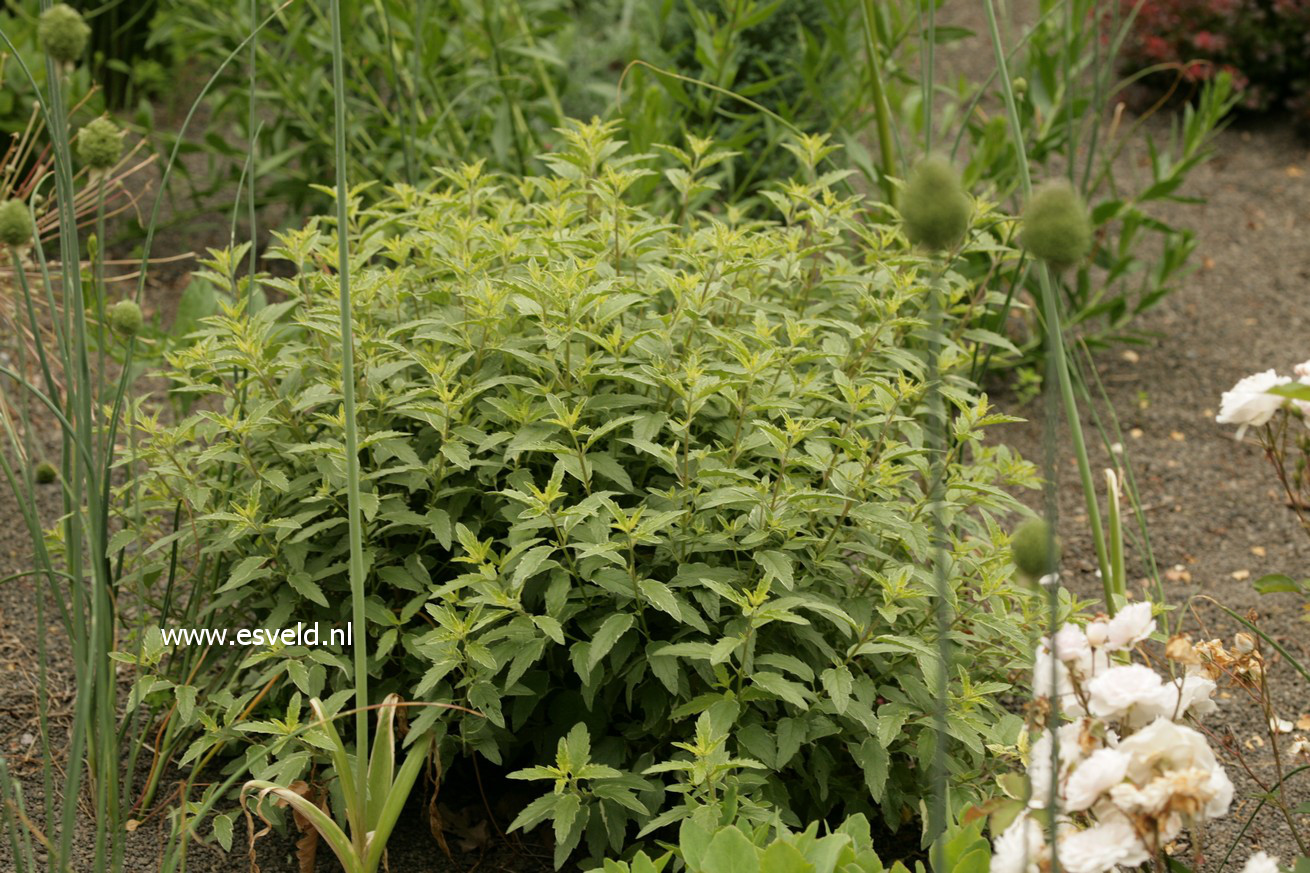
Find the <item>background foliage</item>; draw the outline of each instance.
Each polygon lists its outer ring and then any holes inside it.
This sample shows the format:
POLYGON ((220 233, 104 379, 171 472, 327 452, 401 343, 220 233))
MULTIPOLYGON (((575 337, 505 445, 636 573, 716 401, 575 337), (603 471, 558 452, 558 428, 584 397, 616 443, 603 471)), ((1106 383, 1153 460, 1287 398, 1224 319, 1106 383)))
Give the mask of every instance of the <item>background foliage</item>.
MULTIPOLYGON (((839 62, 845 59, 851 0, 727 0, 715 4, 651 3, 561 3, 556 0, 439 0, 417 4, 395 0, 345 0, 343 10, 352 39, 348 87, 350 178, 417 184, 437 166, 458 166, 475 154, 495 170, 541 172, 540 155, 559 143, 553 131, 569 117, 611 116, 624 118, 627 136, 643 148, 676 141, 687 131, 750 152, 739 164, 722 166, 735 200, 752 192, 787 163, 778 138, 785 128, 725 92, 737 92, 804 129, 828 129, 845 90, 839 62), (636 72, 625 86, 620 109, 618 83, 625 66, 635 58, 705 81, 719 90, 700 88, 645 70, 636 72)), ((261 160, 253 170, 262 202, 289 206, 294 219, 324 203, 311 186, 329 179, 332 165, 331 93, 321 59, 328 51, 321 5, 303 1, 278 10, 257 41, 254 93, 247 63, 232 64, 221 72, 203 150, 210 159, 210 183, 243 176, 252 98, 255 102, 261 160)), ((250 3, 214 5, 205 0, 171 0, 158 26, 162 38, 207 73, 254 29, 250 3)), ((259 20, 275 12, 272 4, 255 4, 259 20)))
POLYGON ((1131 38, 1124 45, 1123 63, 1128 72, 1153 71, 1145 80, 1159 92, 1178 87, 1181 72, 1182 96, 1188 97, 1202 84, 1225 72, 1232 78, 1241 108, 1257 112, 1285 109, 1300 127, 1310 129, 1310 4, 1302 0, 1148 0, 1139 4, 1123 2, 1125 15, 1137 7, 1131 38))

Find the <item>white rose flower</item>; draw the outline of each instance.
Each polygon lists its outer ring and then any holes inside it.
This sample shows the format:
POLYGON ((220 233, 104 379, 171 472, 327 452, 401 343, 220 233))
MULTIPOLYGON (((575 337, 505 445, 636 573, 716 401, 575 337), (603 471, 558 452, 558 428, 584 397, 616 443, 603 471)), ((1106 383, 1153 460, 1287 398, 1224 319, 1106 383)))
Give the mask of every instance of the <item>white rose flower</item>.
POLYGON ((1069 873, 1105 873, 1119 866, 1135 867, 1147 862, 1151 856, 1142 844, 1131 823, 1124 816, 1117 816, 1101 822, 1088 829, 1065 836, 1059 842, 1058 853, 1061 867, 1069 873))
POLYGON ((1061 627, 1054 637, 1054 652, 1063 663, 1078 662, 1091 657, 1091 649, 1084 631, 1076 625, 1067 623, 1061 627))
MULTIPOLYGON (((1045 808, 1050 796, 1052 760, 1051 735, 1048 729, 1042 733, 1032 745, 1028 754, 1028 772, 1032 794, 1030 805, 1035 808, 1045 808)), ((1067 777, 1072 767, 1083 759, 1085 751, 1082 721, 1074 721, 1062 725, 1058 730, 1060 767, 1059 779, 1062 784, 1067 777)))
POLYGON ((1265 425, 1284 403, 1286 399, 1267 393, 1269 388, 1290 383, 1291 379, 1280 376, 1271 368, 1264 372, 1244 377, 1233 388, 1222 395, 1220 412, 1216 417, 1217 423, 1239 425, 1237 438, 1241 438, 1247 427, 1265 425))
MULTIPOLYGON (((1201 805, 1200 811, 1207 819, 1226 814, 1233 797, 1233 786, 1203 735, 1196 730, 1162 717, 1119 743, 1118 750, 1130 758, 1126 777, 1139 788, 1146 797, 1134 800, 1145 808, 1163 809, 1167 803, 1160 793, 1186 791, 1187 795, 1179 800, 1197 799, 1201 805), (1168 775, 1171 771, 1192 771, 1200 771, 1205 777, 1201 786, 1191 785, 1195 778, 1191 775, 1171 779, 1168 775), (1163 782, 1151 785, 1159 777, 1163 782)), ((1128 792, 1115 789, 1112 794, 1116 801, 1129 802, 1128 792)))
POLYGON ((1087 685, 1088 707, 1093 715, 1110 720, 1121 721, 1130 726, 1145 724, 1159 716, 1171 713, 1171 707, 1177 700, 1177 690, 1173 688, 1173 695, 1154 670, 1138 663, 1111 667, 1093 678, 1087 685))
POLYGON ((1241 873, 1281 873, 1277 858, 1269 855, 1263 851, 1259 851, 1249 857, 1242 869, 1241 873))
POLYGON ((994 842, 990 869, 991 873, 1040 873, 1042 866, 1041 861, 1047 852, 1043 829, 1041 825, 1025 813, 1020 815, 994 842))
POLYGON ((1199 718, 1216 710, 1219 705, 1211 698, 1216 688, 1216 683, 1206 675, 1202 668, 1191 666, 1180 680, 1165 681, 1161 707, 1157 714, 1174 719, 1180 719, 1187 715, 1199 718))
POLYGON ((1036 696, 1049 698, 1058 695, 1060 710, 1066 714, 1077 715, 1083 714, 1081 704, 1076 696, 1068 667, 1064 664, 1052 658, 1047 642, 1044 638, 1035 656, 1033 671, 1033 688, 1036 696))
POLYGON ((1177 708, 1178 717, 1188 714, 1197 717, 1210 713, 1217 709, 1217 703, 1211 698, 1217 684, 1199 668, 1190 667, 1178 687, 1179 701, 1177 708))
POLYGON ((1148 638, 1155 629, 1155 621, 1152 615, 1152 604, 1144 601, 1125 606, 1108 623, 1105 647, 1111 651, 1126 649, 1148 638))
POLYGON ((1090 645, 1094 647, 1099 647, 1104 645, 1108 637, 1108 624, 1104 621, 1094 621, 1088 624, 1085 632, 1090 645))
MULTIPOLYGON (((1310 385, 1310 360, 1309 360, 1296 365, 1293 370, 1297 382, 1303 385, 1310 385)), ((1291 402, 1294 407, 1299 410, 1302 416, 1303 423, 1310 429, 1310 402, 1296 399, 1292 399, 1291 402)))
POLYGON ((1125 779, 1129 758, 1115 749, 1103 748, 1096 751, 1076 765, 1067 780, 1064 793, 1066 809, 1070 811, 1082 811, 1090 808, 1101 795, 1125 779))

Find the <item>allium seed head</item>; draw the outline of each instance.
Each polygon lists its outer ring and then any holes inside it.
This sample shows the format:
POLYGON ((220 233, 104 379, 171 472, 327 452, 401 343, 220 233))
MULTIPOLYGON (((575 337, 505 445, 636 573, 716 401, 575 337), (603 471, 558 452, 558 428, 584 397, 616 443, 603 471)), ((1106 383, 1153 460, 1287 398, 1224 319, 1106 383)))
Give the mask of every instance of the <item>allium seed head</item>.
POLYGON ((79 160, 93 170, 106 170, 118 163, 123 151, 123 132, 108 118, 97 118, 81 128, 76 137, 76 147, 79 160))
POLYGON ((58 471, 50 462, 42 462, 35 468, 35 479, 38 484, 49 484, 54 482, 58 476, 58 471))
POLYGON ((1092 239, 1092 226, 1086 205, 1080 196, 1067 181, 1061 179, 1048 182, 1035 191, 1023 212, 1021 242, 1032 254, 1059 269, 1073 265, 1085 257, 1090 250, 1092 239))
POLYGON ((38 37, 40 45, 54 60, 64 63, 73 63, 80 59, 85 51, 91 31, 80 13, 65 3, 59 3, 40 15, 38 26, 38 37))
POLYGON ((0 203, 0 242, 8 246, 19 247, 24 246, 30 242, 34 231, 32 217, 27 205, 22 201, 11 199, 0 203))
POLYGON ((946 249, 957 243, 967 230, 973 209, 971 202, 962 185, 959 175, 949 161, 939 156, 930 156, 920 161, 911 172, 905 192, 902 213, 907 235, 912 242, 933 250, 946 249))
POLYGON ((1015 565, 1023 576, 1029 580, 1036 580, 1051 572, 1060 559, 1060 543, 1052 536, 1050 528, 1045 520, 1035 518, 1024 521, 1015 531, 1011 539, 1012 558, 1015 565))
POLYGON ((142 311, 137 303, 131 300, 121 300, 112 307, 109 313, 109 320, 112 327, 115 331, 124 336, 129 337, 136 335, 142 327, 144 322, 142 311))

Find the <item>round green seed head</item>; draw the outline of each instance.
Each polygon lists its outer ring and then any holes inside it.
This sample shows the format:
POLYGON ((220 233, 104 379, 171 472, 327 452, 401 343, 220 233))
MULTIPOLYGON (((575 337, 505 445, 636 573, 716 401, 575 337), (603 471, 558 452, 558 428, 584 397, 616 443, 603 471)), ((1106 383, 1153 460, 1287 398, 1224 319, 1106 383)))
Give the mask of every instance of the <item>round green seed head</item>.
POLYGON ((49 484, 55 482, 58 476, 58 471, 50 462, 42 462, 36 467, 35 474, 35 479, 38 484, 49 484))
POLYGON ((31 214, 26 204, 19 200, 9 199, 0 204, 0 242, 7 246, 20 247, 27 245, 33 236, 34 228, 31 214))
POLYGON ((1054 570, 1060 559, 1060 544, 1052 535, 1048 522, 1039 518, 1032 518, 1021 523, 1012 535, 1011 542, 1012 560, 1019 571, 1027 580, 1037 580, 1054 570))
POLYGON ((79 161, 94 170, 106 170, 118 163, 123 151, 123 133, 113 122, 106 118, 97 118, 86 125, 77 133, 76 146, 79 161))
POLYGON ((904 194, 902 212, 907 235, 912 242, 933 250, 950 248, 959 241, 967 230, 972 216, 972 204, 963 186, 959 175, 949 161, 939 156, 929 156, 918 163, 911 172, 904 194))
POLYGON ((1024 94, 1028 88, 1028 81, 1023 77, 1015 77, 1012 81, 1012 87, 1015 94, 1020 95, 1024 94))
POLYGON ((91 31, 80 13, 67 4, 61 2, 40 15, 38 26, 38 38, 41 46, 54 60, 65 63, 73 63, 80 59, 85 51, 91 31))
POLYGON ((1065 179, 1049 181, 1034 192, 1022 215, 1021 243, 1035 256, 1060 269, 1073 265, 1085 257, 1091 249, 1092 227, 1087 207, 1081 197, 1065 179))
POLYGON ((121 300, 112 307, 109 313, 109 320, 112 328, 118 333, 124 336, 129 337, 136 335, 142 327, 144 322, 142 311, 137 303, 131 300, 121 300))

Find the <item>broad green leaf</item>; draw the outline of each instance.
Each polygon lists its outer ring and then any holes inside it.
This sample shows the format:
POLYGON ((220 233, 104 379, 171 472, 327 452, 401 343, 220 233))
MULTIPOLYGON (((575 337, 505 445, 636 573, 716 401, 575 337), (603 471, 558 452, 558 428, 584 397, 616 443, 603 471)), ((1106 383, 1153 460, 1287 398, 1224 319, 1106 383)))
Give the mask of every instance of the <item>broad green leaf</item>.
POLYGON ((635 617, 631 614, 617 613, 607 618, 592 640, 587 662, 588 671, 593 670, 618 641, 635 624, 635 617))
POLYGON ((730 826, 717 832, 710 841, 702 856, 700 866, 696 869, 705 873, 759 873, 760 869, 759 851, 737 827, 730 826))

